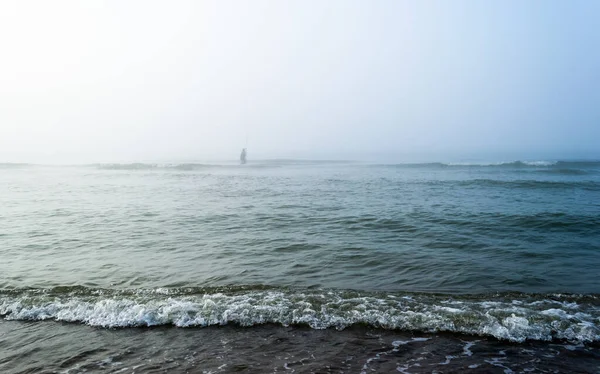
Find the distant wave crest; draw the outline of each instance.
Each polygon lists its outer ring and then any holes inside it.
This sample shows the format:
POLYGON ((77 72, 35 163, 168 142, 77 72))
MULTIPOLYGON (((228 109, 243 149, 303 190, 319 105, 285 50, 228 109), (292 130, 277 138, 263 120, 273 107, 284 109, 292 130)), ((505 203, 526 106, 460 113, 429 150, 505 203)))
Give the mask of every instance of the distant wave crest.
POLYGON ((126 163, 122 164, 118 163, 114 163, 112 164, 97 164, 91 165, 100 169, 111 170, 142 170, 165 169, 174 169, 189 170, 209 167, 212 165, 202 164, 171 164, 137 163, 126 163))
POLYGON ((101 169, 110 170, 151 170, 155 169, 172 170, 199 170, 213 168, 242 168, 246 169, 261 168, 274 168, 288 166, 315 166, 333 164, 333 165, 352 163, 351 161, 307 160, 277 159, 271 160, 263 160, 251 161, 245 165, 241 165, 236 162, 208 163, 118 163, 92 164, 91 166, 101 169))
MULTIPOLYGON (((93 168, 108 170, 151 170, 155 169, 172 170, 194 170, 210 168, 270 168, 298 166, 355 165, 361 165, 371 167, 405 168, 506 168, 528 170, 535 170, 539 172, 546 172, 577 175, 584 174, 594 170, 600 173, 600 161, 593 160, 585 161, 554 161, 548 160, 526 161, 486 162, 436 162, 414 163, 374 163, 345 160, 312 160, 290 159, 270 159, 266 160, 251 160, 246 166, 234 161, 224 162, 198 162, 164 163, 133 162, 129 163, 98 163, 85 165, 93 168)), ((44 164, 16 163, 0 163, 0 169, 15 168, 22 168, 36 166, 44 166, 44 164)), ((66 166, 78 166, 76 165, 62 165, 66 166)))
POLYGON ((478 167, 501 168, 521 168, 525 169, 530 168, 560 168, 564 169, 577 168, 600 168, 600 161, 554 161, 548 160, 526 161, 521 161, 486 162, 441 162, 419 163, 406 163, 384 164, 379 164, 379 166, 396 167, 420 168, 424 167, 437 168, 478 167))
POLYGON ((512 161, 508 162, 501 162, 479 163, 445 163, 442 165, 453 166, 498 166, 503 167, 509 166, 513 167, 528 166, 540 167, 541 166, 553 166, 558 164, 558 161, 512 161))
POLYGON ((0 163, 0 169, 7 169, 24 168, 33 166, 33 164, 25 163, 0 163))

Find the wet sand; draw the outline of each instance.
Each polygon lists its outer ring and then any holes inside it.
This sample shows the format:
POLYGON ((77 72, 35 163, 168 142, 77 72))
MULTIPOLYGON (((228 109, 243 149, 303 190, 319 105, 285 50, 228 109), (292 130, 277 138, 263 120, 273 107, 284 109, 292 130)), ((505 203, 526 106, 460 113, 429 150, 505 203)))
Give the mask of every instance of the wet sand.
POLYGON ((135 373, 385 373, 393 372, 412 373, 600 373, 600 354, 598 345, 575 346, 565 342, 538 342, 510 343, 491 338, 448 334, 424 334, 382 330, 358 326, 340 331, 332 329, 316 330, 304 327, 285 327, 270 325, 247 327, 230 326, 201 328, 178 328, 172 327, 109 329, 90 327, 85 325, 51 322, 0 321, 0 371, 4 373, 78 373, 82 372, 135 373))

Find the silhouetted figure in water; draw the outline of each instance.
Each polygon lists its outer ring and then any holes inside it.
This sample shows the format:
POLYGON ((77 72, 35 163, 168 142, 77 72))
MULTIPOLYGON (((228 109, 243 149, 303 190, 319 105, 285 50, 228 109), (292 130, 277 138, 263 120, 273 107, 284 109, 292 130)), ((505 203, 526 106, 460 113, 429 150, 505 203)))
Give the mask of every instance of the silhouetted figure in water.
POLYGON ((240 156, 240 163, 242 164, 246 164, 247 160, 246 159, 247 151, 246 153, 246 148, 243 148, 240 156))

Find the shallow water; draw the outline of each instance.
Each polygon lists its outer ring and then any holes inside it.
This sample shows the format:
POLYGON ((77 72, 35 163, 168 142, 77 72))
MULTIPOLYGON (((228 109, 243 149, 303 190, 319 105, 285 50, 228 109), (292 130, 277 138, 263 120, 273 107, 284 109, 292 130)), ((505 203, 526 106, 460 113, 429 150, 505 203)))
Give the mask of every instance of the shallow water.
MULTIPOLYGON (((445 370, 467 370, 502 369, 502 362, 516 361, 493 361, 489 345, 506 345, 516 352, 527 345, 537 359, 556 348, 572 364, 585 362, 590 372, 597 372, 597 345, 600 335, 600 162, 550 161, 479 164, 368 164, 348 162, 265 161, 246 164, 123 164, 74 166, 0 165, 0 307, 2 317, 0 344, 9 345, 0 361, 0 371, 29 371, 28 360, 14 353, 17 340, 31 341, 29 348, 43 356, 43 341, 63 342, 65 367, 52 356, 40 360, 55 370, 133 370, 135 360, 153 353, 152 344, 166 345, 179 336, 186 339, 172 359, 178 362, 193 351, 192 339, 224 339, 248 344, 262 334, 306 336, 304 344, 313 346, 324 335, 350 350, 354 340, 371 347, 366 334, 407 337, 414 333, 431 340, 411 343, 411 347, 434 344, 436 358, 455 355, 465 341, 481 340, 489 352, 451 360, 445 370), (133 351, 125 366, 94 365, 116 354, 111 346, 116 340, 121 351, 133 351), (89 336, 103 353, 79 356, 74 341, 89 336), (139 345, 133 340, 149 338, 139 345), (60 330, 65 336, 51 335, 60 330)), ((361 372, 368 350, 347 369, 329 360, 339 360, 335 354, 316 357, 311 367, 295 368, 298 372, 322 371, 328 364, 333 371, 361 372)), ((378 371, 430 372, 441 368, 408 366, 421 352, 399 357, 392 344, 391 354, 400 366, 379 367, 378 371)), ((232 371, 205 362, 210 352, 221 348, 209 345, 202 357, 208 371, 232 371)), ((390 361, 380 355, 368 362, 374 366, 390 361)), ((259 355, 258 350, 237 350, 242 357, 259 355)), ((272 353, 260 365, 276 362, 272 353)), ((239 370, 260 370, 251 363, 239 370)), ((527 367, 514 366, 509 370, 526 372, 527 367)), ((149 367, 139 366, 136 371, 151 371, 149 367)))

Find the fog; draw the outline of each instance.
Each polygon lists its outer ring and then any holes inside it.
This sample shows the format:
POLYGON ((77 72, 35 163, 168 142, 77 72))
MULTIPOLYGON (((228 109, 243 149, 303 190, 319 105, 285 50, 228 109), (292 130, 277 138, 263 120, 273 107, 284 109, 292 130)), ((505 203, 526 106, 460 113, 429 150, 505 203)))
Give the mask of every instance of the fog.
POLYGON ((600 2, 590 1, 285 1, 143 1, 5 1, 0 4, 0 162, 85 162, 163 160, 236 159, 248 140, 249 158, 360 158, 409 155, 458 155, 472 157, 488 154, 508 155, 529 154, 533 157, 597 157, 600 146, 600 30, 597 24, 600 2))

